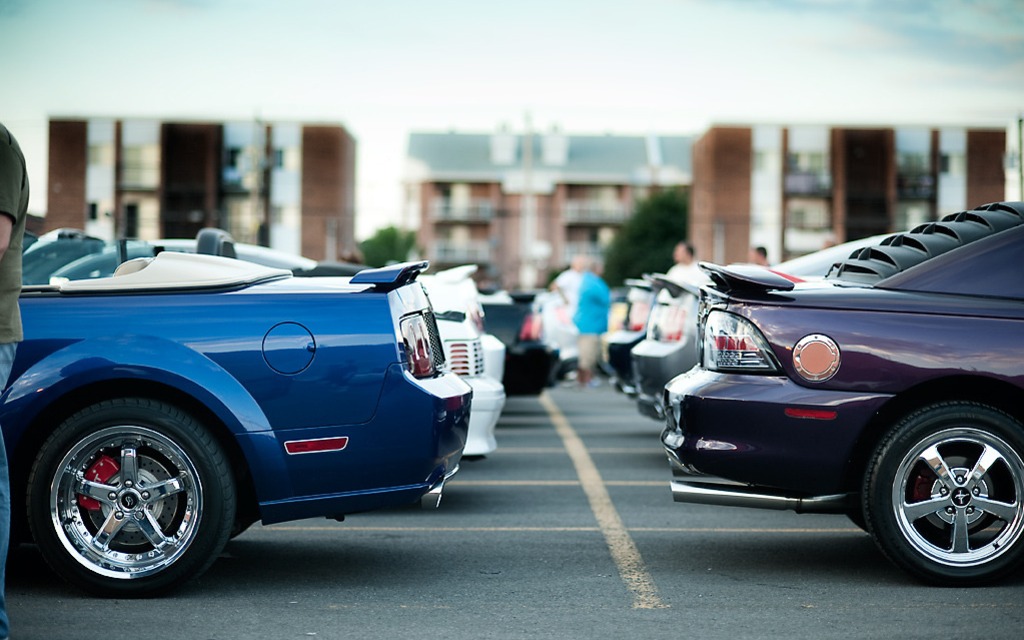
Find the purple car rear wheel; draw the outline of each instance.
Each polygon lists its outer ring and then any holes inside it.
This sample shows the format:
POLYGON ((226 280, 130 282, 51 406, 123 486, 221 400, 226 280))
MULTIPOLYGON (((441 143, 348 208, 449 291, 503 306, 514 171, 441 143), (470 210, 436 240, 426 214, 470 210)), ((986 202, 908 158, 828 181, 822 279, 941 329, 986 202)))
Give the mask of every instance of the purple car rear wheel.
POLYGON ((901 420, 877 450, 866 478, 863 499, 869 527, 881 549, 892 561, 924 581, 949 586, 964 586, 989 582, 1010 573, 1024 562, 1024 427, 1010 415, 991 407, 969 402, 946 402, 923 408, 901 420))

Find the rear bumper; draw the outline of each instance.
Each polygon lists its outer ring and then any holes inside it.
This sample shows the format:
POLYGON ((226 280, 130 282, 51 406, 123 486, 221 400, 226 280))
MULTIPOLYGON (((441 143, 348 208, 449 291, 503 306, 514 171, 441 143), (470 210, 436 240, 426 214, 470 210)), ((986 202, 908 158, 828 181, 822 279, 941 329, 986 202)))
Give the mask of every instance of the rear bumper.
POLYGON ((822 502, 833 508, 834 498, 859 490, 860 469, 850 466, 858 459, 857 446, 867 437, 865 431, 874 415, 891 396, 803 387, 784 377, 713 373, 697 367, 667 384, 665 426, 661 437, 680 486, 674 491, 682 500, 730 504, 729 500, 767 503, 800 499, 803 511, 818 498, 829 497, 822 502), (721 493, 716 477, 742 488, 732 487, 721 493), (710 492, 704 484, 713 484, 710 492))
POLYGON ((643 338, 643 333, 621 330, 611 335, 607 340, 608 363, 614 372, 615 378, 614 383, 618 389, 630 395, 636 394, 633 372, 631 351, 643 338))
POLYGON ((551 384, 559 363, 559 352, 542 342, 524 342, 507 347, 503 381, 506 394, 510 396, 517 395, 538 395, 551 384))
POLYGON ((691 341, 677 342, 663 342, 644 338, 630 351, 633 370, 633 381, 636 388, 638 408, 642 414, 659 421, 664 418, 662 400, 665 387, 670 380, 693 367, 697 359, 696 350, 691 341))
POLYGON ((259 449, 256 463, 250 465, 259 496, 261 520, 266 524, 319 516, 332 517, 413 503, 440 486, 458 467, 466 441, 471 412, 472 388, 454 373, 421 380, 413 378, 399 364, 388 371, 377 412, 369 423, 343 424, 245 436, 239 440, 244 450, 259 449), (305 455, 289 455, 283 450, 282 441, 326 438, 347 438, 347 443, 341 450, 305 455), (258 459, 274 455, 280 464, 262 464, 258 459), (274 474, 268 469, 282 469, 274 474))
POLYGON ((473 401, 466 444, 463 452, 463 456, 478 456, 492 453, 497 447, 495 435, 495 428, 505 403, 506 397, 503 384, 486 376, 463 379, 473 388, 473 401))
POLYGON ((857 493, 842 493, 826 495, 804 495, 763 487, 756 487, 728 481, 720 478, 704 475, 679 463, 677 459, 669 449, 669 458, 673 473, 673 478, 670 483, 673 501, 683 503, 728 506, 794 511, 798 513, 846 513, 857 506, 857 493))

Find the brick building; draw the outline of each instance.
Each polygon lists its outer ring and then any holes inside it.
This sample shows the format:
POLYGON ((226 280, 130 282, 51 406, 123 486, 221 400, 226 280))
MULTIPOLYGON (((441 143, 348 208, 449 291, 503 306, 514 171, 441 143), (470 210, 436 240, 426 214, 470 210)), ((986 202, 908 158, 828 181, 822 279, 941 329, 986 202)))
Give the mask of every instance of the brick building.
POLYGON ((356 141, 342 126, 289 123, 234 122, 167 122, 137 119, 87 119, 53 118, 49 124, 48 209, 45 219, 46 230, 70 226, 107 240, 125 237, 145 239, 193 237, 201 227, 216 226, 227 230, 240 242, 258 243, 314 259, 333 260, 357 248, 354 235, 356 141))
POLYGON ((600 256, 619 228, 632 214, 635 202, 645 197, 651 189, 690 185, 691 137, 663 136, 567 135, 555 129, 546 133, 517 133, 501 130, 491 134, 413 133, 409 138, 406 196, 407 217, 417 230, 417 244, 436 268, 469 263, 479 264, 481 278, 509 288, 542 287, 549 273, 564 268, 576 254, 600 256))
POLYGON ((1007 146, 1006 129, 977 128, 781 126, 712 126, 693 145, 693 182, 689 236, 700 259, 721 263, 746 261, 750 246, 766 246, 772 263, 821 248, 826 241, 842 241, 905 229, 950 213, 1004 198, 1007 180, 1003 165, 1007 146))

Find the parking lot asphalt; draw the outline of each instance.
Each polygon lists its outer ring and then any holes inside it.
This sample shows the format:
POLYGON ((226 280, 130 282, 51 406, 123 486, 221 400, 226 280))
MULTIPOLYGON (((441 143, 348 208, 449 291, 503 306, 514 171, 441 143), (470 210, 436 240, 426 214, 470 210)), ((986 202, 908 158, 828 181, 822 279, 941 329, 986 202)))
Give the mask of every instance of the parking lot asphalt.
POLYGON ((127 634, 151 638, 227 640, 247 638, 729 638, 932 638, 936 637, 1019 638, 1024 631, 1024 575, 989 588, 945 589, 919 585, 887 563, 868 536, 844 518, 673 503, 668 485, 670 473, 658 439, 660 424, 640 415, 630 400, 606 386, 597 389, 551 388, 539 397, 510 397, 498 425, 498 451, 481 460, 467 461, 447 488, 439 510, 425 511, 412 507, 349 516, 345 522, 317 520, 254 527, 233 540, 207 573, 174 595, 144 600, 102 600, 62 585, 30 545, 13 551, 8 567, 8 597, 13 639, 85 639, 127 634))

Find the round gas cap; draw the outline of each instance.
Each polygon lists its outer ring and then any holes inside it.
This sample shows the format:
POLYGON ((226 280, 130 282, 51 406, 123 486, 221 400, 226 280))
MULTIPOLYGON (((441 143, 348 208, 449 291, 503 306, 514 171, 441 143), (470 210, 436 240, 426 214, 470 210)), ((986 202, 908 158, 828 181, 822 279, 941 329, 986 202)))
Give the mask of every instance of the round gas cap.
POLYGON ((315 354, 316 347, 313 335, 302 325, 292 322, 283 322, 271 328, 264 337, 263 344, 263 355, 268 365, 277 372, 286 375, 293 375, 301 372, 309 366, 315 354))
POLYGON ((841 358, 840 350, 835 341, 823 334, 811 334, 804 337, 797 342, 793 350, 793 363, 799 375, 806 380, 812 382, 820 382, 830 379, 839 369, 841 358))

